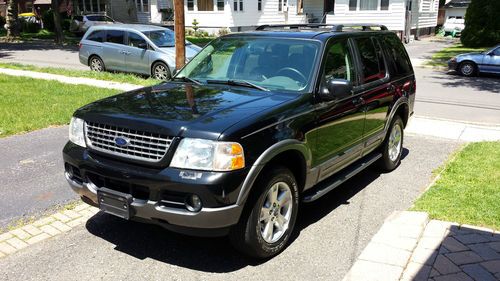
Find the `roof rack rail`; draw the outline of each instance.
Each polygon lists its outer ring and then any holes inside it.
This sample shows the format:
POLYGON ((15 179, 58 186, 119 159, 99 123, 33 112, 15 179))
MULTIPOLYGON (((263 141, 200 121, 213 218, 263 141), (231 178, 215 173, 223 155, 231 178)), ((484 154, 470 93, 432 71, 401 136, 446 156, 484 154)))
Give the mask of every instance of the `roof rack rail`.
POLYGON ((331 30, 339 32, 343 31, 344 28, 353 27, 362 27, 362 31, 368 31, 372 30, 372 27, 377 27, 385 31, 389 29, 385 25, 377 24, 364 24, 360 23, 340 24, 336 24, 314 23, 310 23, 308 24, 285 24, 271 25, 267 24, 256 27, 255 31, 262 31, 267 29, 286 28, 292 29, 311 28, 322 28, 331 27, 331 30))

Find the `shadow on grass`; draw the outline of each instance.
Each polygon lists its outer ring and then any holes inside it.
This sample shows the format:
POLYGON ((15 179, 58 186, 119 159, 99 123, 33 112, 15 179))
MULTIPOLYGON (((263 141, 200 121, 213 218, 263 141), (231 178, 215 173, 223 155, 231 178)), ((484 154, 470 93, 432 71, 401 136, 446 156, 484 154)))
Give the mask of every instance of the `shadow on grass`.
MULTIPOLYGON (((92 217, 85 226, 89 232, 115 245, 116 250, 142 260, 148 258, 173 265, 205 272, 220 273, 232 272, 248 266, 256 266, 267 261, 251 259, 234 250, 226 237, 212 238, 201 238, 182 235, 170 232, 158 226, 123 220, 101 212, 92 217)), ((376 167, 370 167, 315 202, 302 205, 290 243, 299 237, 302 230, 319 221, 341 205, 348 204, 350 199, 378 178, 381 174, 376 167)), ((402 161, 409 153, 408 149, 403 149, 402 161)))

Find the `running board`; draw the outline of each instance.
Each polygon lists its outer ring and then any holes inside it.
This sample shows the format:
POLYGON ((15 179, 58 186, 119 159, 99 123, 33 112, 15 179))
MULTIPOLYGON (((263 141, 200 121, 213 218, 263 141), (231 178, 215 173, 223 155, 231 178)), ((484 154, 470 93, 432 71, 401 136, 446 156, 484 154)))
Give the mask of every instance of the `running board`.
POLYGON ((374 153, 366 156, 355 162, 338 173, 326 179, 318 184, 310 190, 306 191, 306 192, 303 198, 303 202, 308 203, 316 200, 323 196, 363 170, 369 166, 382 157, 382 153, 374 153))

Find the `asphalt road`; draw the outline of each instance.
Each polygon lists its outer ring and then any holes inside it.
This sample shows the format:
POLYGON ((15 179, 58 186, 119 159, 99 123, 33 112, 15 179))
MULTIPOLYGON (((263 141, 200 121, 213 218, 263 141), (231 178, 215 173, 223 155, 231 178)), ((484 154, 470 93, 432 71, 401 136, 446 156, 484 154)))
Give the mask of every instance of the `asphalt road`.
POLYGON ((12 137, 0 138, 0 229, 5 227, 10 223, 24 217, 39 216, 44 211, 77 198, 67 185, 64 179, 63 172, 62 149, 68 138, 68 128, 65 126, 57 128, 50 128, 12 137))
POLYGON ((417 136, 406 136, 404 156, 400 167, 391 173, 381 174, 374 167, 368 169, 316 202, 302 206, 299 214, 297 231, 292 243, 281 255, 262 263, 245 258, 233 250, 225 238, 195 238, 174 234, 155 226, 125 221, 105 214, 99 213, 89 220, 85 226, 80 226, 67 233, 45 241, 0 260, 0 280, 216 280, 340 280, 389 214, 396 210, 406 210, 430 182, 432 171, 443 163, 460 144, 454 142, 417 136))

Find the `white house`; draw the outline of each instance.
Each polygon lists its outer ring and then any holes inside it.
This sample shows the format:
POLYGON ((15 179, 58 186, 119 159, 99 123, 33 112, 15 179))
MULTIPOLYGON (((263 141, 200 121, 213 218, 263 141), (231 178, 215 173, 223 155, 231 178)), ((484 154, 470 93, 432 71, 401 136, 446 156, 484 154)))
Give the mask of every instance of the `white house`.
POLYGON ((446 3, 444 7, 445 11, 445 20, 452 18, 460 19, 464 19, 466 11, 471 1, 472 0, 452 0, 447 3, 446 3))

